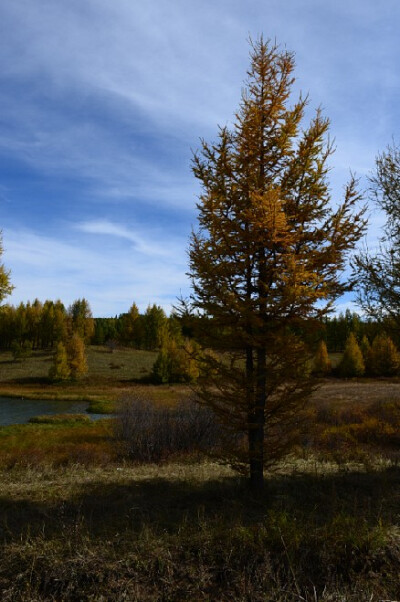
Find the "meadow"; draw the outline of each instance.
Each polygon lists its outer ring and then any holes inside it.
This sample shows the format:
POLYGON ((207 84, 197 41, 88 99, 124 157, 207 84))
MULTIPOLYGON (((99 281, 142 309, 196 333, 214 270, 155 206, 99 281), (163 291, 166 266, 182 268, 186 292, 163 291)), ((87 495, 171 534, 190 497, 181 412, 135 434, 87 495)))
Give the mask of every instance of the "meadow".
MULTIPOLYGON (((117 427, 118 418, 90 422, 84 417, 53 417, 28 424, 0 428, 0 530, 2 537, 0 568, 0 589, 2 601, 30 600, 245 601, 394 601, 400 599, 400 520, 400 381, 396 379, 361 379, 341 380, 325 378, 304 414, 296 449, 274 471, 267 474, 265 492, 256 496, 249 492, 245 480, 204 449, 169 450, 155 462, 134 459, 117 427)), ((153 356, 131 350, 116 350, 113 354, 93 348, 89 350, 89 375, 79 384, 51 385, 46 382, 48 356, 37 354, 14 366, 4 354, 0 359, 0 391, 85 396, 90 399, 134 404, 139 397, 167 408, 190 396, 187 386, 154 386, 136 382, 148 373, 153 356)))
POLYGON ((51 363, 52 355, 47 351, 34 351, 30 357, 14 360, 11 351, 0 351, 0 396, 9 397, 23 397, 31 399, 47 399, 79 400, 91 402, 115 402, 126 388, 150 374, 157 354, 156 352, 127 349, 116 349, 111 352, 107 347, 91 346, 87 348, 88 375, 76 382, 69 381, 58 383, 52 383, 48 378, 48 374, 51 363))

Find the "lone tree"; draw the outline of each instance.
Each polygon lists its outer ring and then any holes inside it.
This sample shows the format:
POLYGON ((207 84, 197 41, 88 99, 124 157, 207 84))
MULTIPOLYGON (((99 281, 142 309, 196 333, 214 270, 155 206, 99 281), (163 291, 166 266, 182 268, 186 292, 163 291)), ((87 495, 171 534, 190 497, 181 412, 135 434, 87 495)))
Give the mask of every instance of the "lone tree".
POLYGON ((327 138, 329 122, 318 109, 308 128, 301 128, 308 99, 301 97, 289 107, 295 62, 293 54, 261 39, 251 45, 251 63, 246 84, 233 128, 220 128, 217 142, 209 144, 203 140, 201 150, 194 156, 193 171, 203 187, 198 204, 199 230, 192 234, 189 253, 192 290, 189 309, 200 316, 194 322, 203 326, 203 345, 210 353, 204 355, 206 374, 199 395, 200 402, 210 406, 231 433, 227 455, 233 466, 249 474, 251 487, 262 489, 264 468, 274 463, 287 451, 298 422, 298 411, 312 389, 308 352, 302 335, 330 310, 335 299, 349 287, 339 278, 348 254, 364 231, 363 210, 357 212, 356 205, 360 198, 354 177, 346 186, 343 202, 336 209, 332 209, 327 176, 327 161, 334 149, 327 138))

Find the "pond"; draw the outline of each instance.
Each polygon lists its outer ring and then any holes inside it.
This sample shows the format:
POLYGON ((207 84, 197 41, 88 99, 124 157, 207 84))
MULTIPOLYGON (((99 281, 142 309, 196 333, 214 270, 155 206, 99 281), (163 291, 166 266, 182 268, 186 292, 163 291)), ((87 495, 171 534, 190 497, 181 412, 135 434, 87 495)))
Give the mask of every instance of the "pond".
MULTIPOLYGON (((70 414, 85 414, 89 403, 82 401, 39 400, 32 400, 21 398, 14 398, 0 397, 0 426, 6 426, 14 424, 23 424, 28 423, 30 418, 41 415, 70 414)), ((86 414, 92 419, 106 418, 107 416, 99 414, 86 414)))

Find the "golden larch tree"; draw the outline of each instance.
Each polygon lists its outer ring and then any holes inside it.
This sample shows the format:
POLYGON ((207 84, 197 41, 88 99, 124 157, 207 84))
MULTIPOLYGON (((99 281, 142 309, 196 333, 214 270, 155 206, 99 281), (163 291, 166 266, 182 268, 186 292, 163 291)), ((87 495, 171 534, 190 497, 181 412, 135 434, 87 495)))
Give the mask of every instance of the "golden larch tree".
POLYGON ((316 352, 313 363, 313 373, 320 375, 326 375, 330 373, 332 369, 332 367, 327 348, 325 341, 321 339, 318 344, 316 352))
POLYGON ((353 332, 351 332, 347 338, 343 355, 338 367, 339 374, 344 377, 353 377, 362 376, 365 372, 365 363, 361 349, 353 332))
POLYGON ((68 342, 67 347, 68 366, 69 366, 71 378, 74 379, 78 379, 85 375, 88 371, 87 361, 85 351, 85 345, 83 339, 76 333, 74 333, 68 342))
POLYGON ((203 346, 211 352, 202 354, 206 376, 199 391, 199 400, 213 409, 226 427, 226 456, 233 466, 250 474, 250 484, 256 489, 262 488, 264 469, 278 460, 290 447, 293 433, 298 430, 298 410, 312 390, 308 349, 299 334, 312 327, 331 309, 334 300, 348 288, 340 276, 349 252, 366 228, 362 213, 356 207, 360 197, 353 176, 345 188, 344 199, 337 208, 333 208, 327 179, 328 169, 327 161, 333 150, 327 137, 329 124, 318 109, 309 126, 302 127, 307 99, 301 97, 290 106, 294 66, 294 55, 262 39, 251 44, 251 63, 245 88, 233 128, 220 128, 217 142, 209 144, 203 140, 201 150, 194 156, 193 170, 202 187, 198 205, 198 231, 192 233, 189 253, 192 288, 190 309, 200 317, 195 323, 204 326, 201 333, 203 346))

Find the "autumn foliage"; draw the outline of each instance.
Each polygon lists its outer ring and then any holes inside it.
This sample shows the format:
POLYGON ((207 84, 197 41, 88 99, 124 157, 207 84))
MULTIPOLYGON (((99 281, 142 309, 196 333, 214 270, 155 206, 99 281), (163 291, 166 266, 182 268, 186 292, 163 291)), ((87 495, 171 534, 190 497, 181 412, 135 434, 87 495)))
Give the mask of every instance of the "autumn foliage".
POLYGON ((308 126, 303 124, 307 98, 301 97, 291 105, 294 64, 294 55, 261 39, 252 45, 248 78, 233 128, 221 127, 217 141, 209 144, 203 140, 201 151, 194 157, 194 174, 203 186, 198 205, 198 230, 192 234, 190 252, 190 274, 193 288, 191 310, 209 318, 198 321, 205 327, 198 334, 206 348, 215 351, 202 359, 212 377, 205 380, 199 394, 201 402, 211 407, 227 429, 227 456, 237 468, 250 473, 252 486, 262 486, 264 467, 273 463, 289 449, 298 421, 298 409, 308 397, 312 386, 309 376, 309 352, 303 340, 296 333, 299 327, 311 330, 329 310, 333 301, 347 289, 339 276, 348 254, 363 232, 364 220, 356 208, 359 198, 356 182, 352 177, 346 188, 343 202, 333 210, 328 180, 328 160, 333 150, 328 139, 329 122, 318 109, 308 126))

